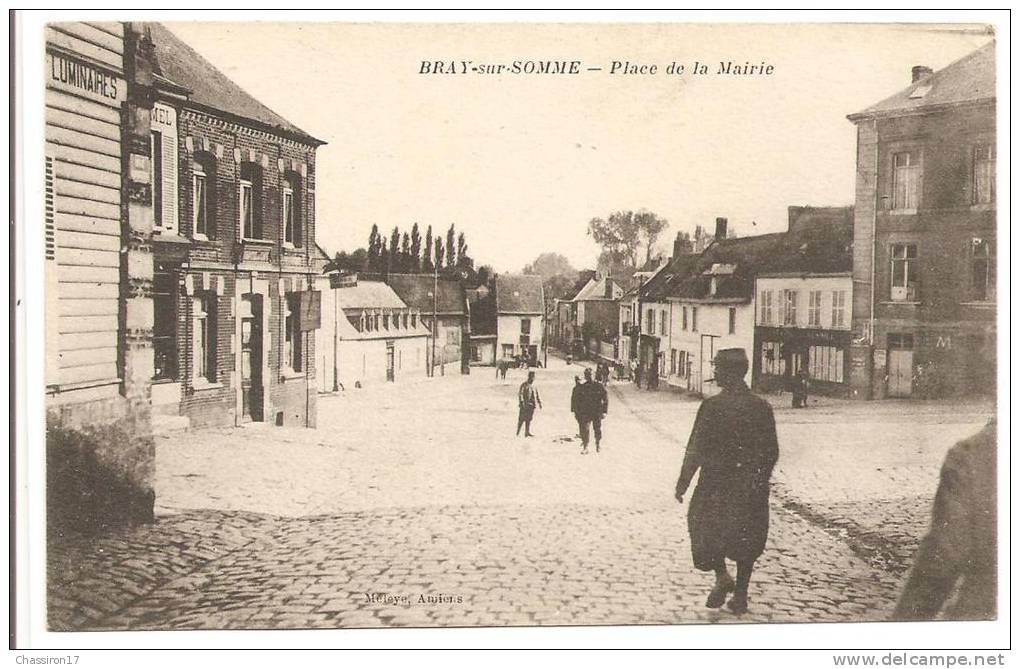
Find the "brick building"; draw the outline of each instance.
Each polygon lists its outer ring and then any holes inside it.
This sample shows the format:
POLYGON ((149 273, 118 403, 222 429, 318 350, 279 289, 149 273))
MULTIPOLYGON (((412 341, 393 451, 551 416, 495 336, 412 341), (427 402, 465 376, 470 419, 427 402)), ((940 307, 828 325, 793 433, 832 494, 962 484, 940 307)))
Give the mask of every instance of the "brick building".
POLYGON ((853 310, 854 344, 851 363, 851 383, 858 398, 925 396, 993 395, 995 391, 996 293, 996 209, 995 46, 994 41, 937 72, 922 66, 913 67, 907 88, 849 118, 858 128, 853 264, 854 292, 853 310))
POLYGON ((142 27, 134 23, 52 23, 45 28, 46 53, 45 110, 45 315, 47 439, 47 508, 49 529, 99 529, 111 523, 152 520, 154 496, 152 482, 154 455, 149 399, 152 360, 151 245, 153 210, 149 187, 149 128, 152 105, 151 44, 142 27))
POLYGON ((314 426, 316 401, 315 332, 319 324, 319 293, 314 284, 319 271, 315 239, 315 151, 322 143, 259 103, 162 25, 151 24, 155 94, 150 136, 154 211, 153 260, 153 411, 162 416, 177 416, 191 425, 234 425, 250 421, 272 421, 278 424, 314 426))

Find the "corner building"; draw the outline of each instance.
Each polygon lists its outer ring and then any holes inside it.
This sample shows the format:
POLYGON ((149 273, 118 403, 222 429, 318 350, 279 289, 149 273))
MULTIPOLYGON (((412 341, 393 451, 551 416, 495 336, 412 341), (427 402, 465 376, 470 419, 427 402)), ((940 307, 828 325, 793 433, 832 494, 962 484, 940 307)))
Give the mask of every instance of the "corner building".
POLYGON ((231 425, 268 420, 277 424, 315 426, 316 412, 315 330, 319 327, 320 296, 313 283, 318 274, 315 240, 315 151, 323 142, 309 135, 251 97, 161 24, 151 24, 155 94, 150 135, 154 219, 153 250, 153 369, 152 402, 155 419, 194 426, 231 425))
POLYGON ((937 72, 922 66, 913 67, 909 86, 887 99, 848 117, 857 126, 858 145, 853 258, 853 341, 850 370, 854 397, 863 399, 893 397, 949 397, 994 395, 996 379, 996 208, 995 45, 994 41, 937 72))

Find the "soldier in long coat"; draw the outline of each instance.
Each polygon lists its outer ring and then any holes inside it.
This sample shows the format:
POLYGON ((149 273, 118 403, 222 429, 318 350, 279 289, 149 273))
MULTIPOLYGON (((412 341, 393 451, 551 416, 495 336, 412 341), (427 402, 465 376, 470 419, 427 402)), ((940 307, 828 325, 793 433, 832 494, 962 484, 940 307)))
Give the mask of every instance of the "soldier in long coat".
POLYGON ((955 445, 946 455, 933 507, 930 531, 920 545, 911 574, 893 615, 893 620, 927 620, 935 618, 941 611, 947 620, 990 620, 996 617, 997 561, 997 528, 996 423, 993 419, 977 434, 955 445), (959 582, 956 598, 942 609, 959 582))
POLYGON ((764 550, 769 528, 769 480, 778 456, 778 445, 772 408, 766 401, 752 394, 743 380, 749 366, 744 349, 724 349, 719 351, 714 361, 716 382, 722 389, 721 393, 704 401, 699 409, 688 444, 675 495, 681 504, 696 472, 700 472, 697 486, 690 500, 688 523, 694 565, 699 570, 715 572, 716 582, 707 599, 706 606, 716 608, 722 606, 728 593, 734 592, 727 607, 735 613, 745 613, 748 605, 748 588, 755 561, 764 550), (736 561, 737 577, 735 583, 727 568, 726 559, 736 561))

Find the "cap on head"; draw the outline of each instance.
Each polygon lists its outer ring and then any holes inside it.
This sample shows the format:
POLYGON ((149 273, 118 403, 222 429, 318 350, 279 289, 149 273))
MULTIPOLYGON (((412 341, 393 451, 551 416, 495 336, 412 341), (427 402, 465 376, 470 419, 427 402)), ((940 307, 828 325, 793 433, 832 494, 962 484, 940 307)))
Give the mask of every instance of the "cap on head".
POLYGON ((740 348, 719 349, 713 361, 717 374, 721 371, 736 373, 742 376, 746 373, 749 367, 749 362, 745 350, 740 348))
POLYGON ((592 377, 592 372, 590 368, 585 368, 584 373, 584 375, 585 379, 590 381, 592 377))

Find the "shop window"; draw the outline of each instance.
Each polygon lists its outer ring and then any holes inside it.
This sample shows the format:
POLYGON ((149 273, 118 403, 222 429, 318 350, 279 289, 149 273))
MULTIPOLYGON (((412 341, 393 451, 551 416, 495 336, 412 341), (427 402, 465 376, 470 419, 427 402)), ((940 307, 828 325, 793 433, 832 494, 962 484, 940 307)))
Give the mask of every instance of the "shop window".
POLYGON ((891 262, 891 286, 890 299, 894 301, 917 301, 917 248, 915 244, 893 244, 890 250, 891 262))
POLYGON ((302 233, 300 205, 301 182, 299 175, 289 172, 284 177, 282 204, 282 213, 284 233, 284 243, 299 248, 302 244, 302 233))
POLYGON ((302 333, 300 329, 299 306, 300 298, 298 294, 292 293, 287 295, 284 301, 285 323, 284 362, 287 368, 294 371, 302 371, 302 333))
POLYGON ((821 301, 822 291, 818 290, 813 291, 809 291, 808 320, 808 326, 820 327, 821 301))
POLYGON ((783 290, 784 299, 783 304, 783 324, 790 326, 797 326, 797 313, 798 291, 794 290, 783 290))
POLYGON ((761 372, 768 375, 781 376, 785 375, 786 369, 785 360, 782 355, 782 348, 779 342, 770 341, 762 342, 761 349, 761 372))
POLYGON ((215 295, 203 295, 192 298, 192 334, 193 380, 211 383, 216 383, 216 318, 215 295))
POLYGON ((832 298, 831 321, 832 327, 837 328, 846 326, 846 290, 839 291, 832 291, 832 298))
POLYGON ((736 318, 737 312, 736 308, 731 307, 728 311, 728 333, 732 335, 736 333, 736 318))
POLYGON ((808 353, 808 371, 811 379, 827 382, 844 383, 844 371, 843 367, 844 355, 841 349, 831 346, 810 346, 808 353))
POLYGON ((210 239, 214 237, 215 206, 215 198, 212 191, 215 183, 215 162, 211 156, 197 154, 192 163, 192 226, 193 236, 200 239, 210 239))
POLYGON ((995 297, 995 288, 992 264, 991 245, 989 241, 984 239, 974 238, 971 243, 971 257, 970 261, 971 275, 971 299, 975 301, 993 301, 995 297))
POLYGON ((178 376, 176 332, 177 312, 175 305, 174 275, 158 263, 153 270, 153 342, 154 368, 153 381, 176 380, 178 376))
POLYGON ((973 152, 973 204, 992 204, 995 198, 996 156, 994 144, 977 145, 973 152))
POLYGON ((260 207, 261 181, 261 171, 257 164, 251 163, 242 163, 240 168, 239 191, 239 225, 242 237, 246 239, 262 239, 262 225, 260 207))
POLYGON ((920 170, 919 153, 915 151, 898 152, 893 155, 893 209, 903 211, 916 210, 919 202, 920 170))

